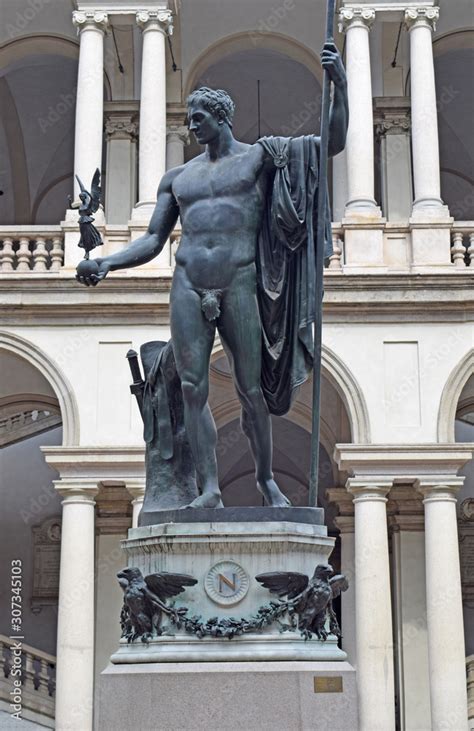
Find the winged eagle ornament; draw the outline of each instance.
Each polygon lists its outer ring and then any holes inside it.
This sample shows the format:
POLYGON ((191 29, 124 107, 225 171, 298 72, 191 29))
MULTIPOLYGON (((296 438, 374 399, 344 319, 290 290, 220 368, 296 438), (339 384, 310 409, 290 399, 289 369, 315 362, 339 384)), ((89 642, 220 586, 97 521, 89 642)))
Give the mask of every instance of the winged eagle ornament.
POLYGON ((341 637, 340 628, 333 607, 333 600, 349 588, 349 584, 345 576, 341 574, 335 575, 333 569, 330 565, 318 565, 312 577, 296 572, 276 572, 260 574, 254 578, 272 593, 288 599, 288 608, 290 613, 297 616, 298 628, 306 640, 315 635, 321 640, 326 640, 328 633, 341 637), (326 621, 329 617, 329 633, 326 628, 326 621))
POLYGON ((162 633, 161 624, 163 613, 170 614, 170 609, 166 604, 166 600, 183 592, 187 586, 194 586, 198 581, 189 575, 163 572, 151 574, 144 578, 139 568, 133 567, 124 569, 116 575, 124 594, 124 602, 121 613, 120 621, 122 629, 122 635, 129 643, 139 638, 145 643, 155 634, 159 635, 162 633))
POLYGON ((100 185, 100 171, 97 167, 92 179, 90 192, 86 190, 84 185, 78 175, 75 176, 79 184, 81 192, 79 194, 80 204, 72 202, 71 197, 69 200, 71 208, 78 208, 79 214, 79 218, 80 240, 78 246, 84 249, 85 253, 84 258, 88 260, 91 251, 98 246, 102 245, 103 243, 100 233, 93 224, 94 220, 93 214, 98 210, 102 193, 100 185))

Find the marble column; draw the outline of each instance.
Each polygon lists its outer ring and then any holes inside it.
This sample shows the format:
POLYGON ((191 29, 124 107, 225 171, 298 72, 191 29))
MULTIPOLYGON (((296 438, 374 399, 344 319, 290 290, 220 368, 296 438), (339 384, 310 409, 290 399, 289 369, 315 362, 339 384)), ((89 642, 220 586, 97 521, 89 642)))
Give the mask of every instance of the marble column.
POLYGON ((346 488, 353 496, 354 509, 355 561, 356 572, 355 595, 356 627, 357 679, 359 712, 359 728, 364 731, 390 731, 395 728, 395 709, 392 622, 390 576, 386 508, 387 496, 393 480, 371 477, 364 478, 349 478, 346 488))
POLYGON ((107 145, 107 172, 106 181, 105 202, 107 214, 107 224, 126 225, 129 220, 135 201, 136 140, 138 133, 137 115, 132 111, 120 109, 116 111, 108 111, 105 126, 107 145))
POLYGON ((467 701, 461 582, 456 507, 456 496, 465 478, 445 475, 438 478, 419 478, 415 484, 423 496, 425 519, 425 551, 428 642, 430 674, 431 728, 435 731, 448 728, 467 729, 467 701))
POLYGON ((375 216, 381 216, 374 198, 374 145, 371 74, 369 40, 369 31, 375 19, 375 11, 371 8, 342 8, 339 15, 339 30, 346 33, 346 68, 348 83, 349 113, 349 126, 346 147, 348 185, 348 197, 346 215, 352 212, 375 216))
POLYGON ((138 527, 138 517, 142 508, 144 499, 145 489, 145 479, 137 479, 135 480, 126 480, 126 487, 127 490, 133 498, 132 503, 132 528, 138 527))
MULTIPOLYGON (((103 105, 104 81, 103 77, 104 55, 104 36, 108 22, 107 13, 96 11, 74 11, 72 16, 73 24, 77 27, 80 39, 79 61, 76 103, 74 171, 81 179, 85 185, 89 186, 96 168, 102 169, 103 121, 103 105)), ((76 199, 79 192, 79 185, 75 179, 74 184, 74 194, 76 199)))
POLYGON ((413 210, 414 214, 419 208, 428 213, 430 208, 435 210, 443 207, 440 190, 440 169, 439 146, 432 38, 432 32, 439 17, 439 7, 429 8, 410 8, 405 11, 405 22, 409 31, 410 45, 410 76, 411 98, 413 172, 415 195, 413 210))
MULTIPOLYGON (((380 145, 380 172, 382 205, 385 218, 389 221, 402 221, 406 223, 410 217, 413 202, 412 189, 412 176, 410 146, 410 104, 409 99, 402 97, 384 97, 375 99, 375 126, 380 145)), ((407 253, 409 245, 405 245, 403 262, 394 261, 407 267, 408 261, 407 253)))
POLYGON ((158 185, 166 169, 166 35, 172 32, 172 15, 170 10, 144 10, 137 13, 136 22, 141 27, 143 36, 140 107, 139 150, 139 200, 132 214, 133 220, 148 221, 154 209, 158 185))
POLYGON ((99 491, 96 482, 87 479, 75 482, 55 481, 55 488, 63 499, 59 595, 58 606, 56 714, 56 728, 62 731, 92 731, 93 713, 94 641, 94 550, 95 544, 94 515, 95 497, 99 491))
POLYGON ((341 152, 332 159, 332 174, 333 182, 332 186, 333 192, 332 219, 335 222, 341 222, 344 217, 348 197, 347 176, 347 162, 346 149, 341 152))
POLYGON ((410 499, 394 499, 395 487, 390 494, 390 504, 398 506, 398 512, 389 517, 391 545, 393 616, 395 644, 395 664, 396 686, 398 690, 398 716, 401 729, 421 729, 426 728, 430 713, 428 642, 426 622, 426 590, 424 558, 424 532, 423 507, 417 493, 410 484, 410 499))
POLYGON ((340 515, 334 518, 334 522, 340 533, 341 549, 341 572, 349 579, 349 589, 341 595, 341 618, 342 640, 342 648, 347 654, 349 663, 356 667, 357 665, 356 643, 355 598, 356 575, 355 570, 355 549, 354 516, 340 515))
POLYGON ((166 166, 166 170, 182 165, 184 162, 184 149, 185 145, 189 144, 189 131, 186 125, 169 125, 167 133, 167 143, 166 166))
MULTIPOLYGON (((108 23, 108 15, 104 11, 73 11, 72 22, 77 28, 80 40, 79 59, 77 83, 75 125, 74 173, 78 175, 88 190, 94 173, 97 168, 102 169, 104 89, 104 37, 108 23)), ((73 270, 83 257, 83 252, 77 245, 79 241, 78 210, 66 209, 65 219, 61 224, 64 234, 64 268, 73 270)), ((102 233, 105 222, 102 206, 94 215, 96 225, 102 233)), ((77 202, 80 189, 77 181, 74 176, 74 198, 77 202)))

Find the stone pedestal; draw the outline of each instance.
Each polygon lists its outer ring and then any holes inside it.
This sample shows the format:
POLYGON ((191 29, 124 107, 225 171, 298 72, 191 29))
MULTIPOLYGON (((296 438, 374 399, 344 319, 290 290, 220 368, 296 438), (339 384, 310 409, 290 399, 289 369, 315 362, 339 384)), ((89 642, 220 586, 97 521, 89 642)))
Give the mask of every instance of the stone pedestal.
MULTIPOLYGON (((284 571, 312 576, 317 565, 328 563, 334 544, 323 523, 323 510, 315 508, 225 508, 217 510, 198 510, 162 511, 161 523, 131 529, 123 545, 127 558, 127 566, 139 568, 143 576, 155 573, 166 572, 191 575, 198 582, 176 597, 174 608, 188 607, 187 618, 199 617, 203 623, 212 618, 253 621, 261 607, 267 607, 278 598, 254 579, 261 573, 284 571)), ((172 662, 313 660, 344 661, 347 655, 338 647, 336 637, 330 634, 325 642, 314 637, 306 641, 298 629, 290 625, 289 613, 282 613, 276 620, 255 629, 247 628, 244 633, 229 639, 208 634, 201 638, 185 627, 177 627, 171 615, 164 614, 162 621, 163 634, 154 637, 146 644, 137 640, 131 643, 122 638, 119 650, 110 657, 113 664, 172 662)))
POLYGON ((357 705, 354 669, 347 662, 238 662, 220 663, 200 662, 195 664, 177 663, 122 665, 109 665, 101 676, 95 728, 104 731, 120 729, 165 729, 169 731, 242 731, 273 731, 277 729, 310 729, 314 731, 357 728, 357 705))

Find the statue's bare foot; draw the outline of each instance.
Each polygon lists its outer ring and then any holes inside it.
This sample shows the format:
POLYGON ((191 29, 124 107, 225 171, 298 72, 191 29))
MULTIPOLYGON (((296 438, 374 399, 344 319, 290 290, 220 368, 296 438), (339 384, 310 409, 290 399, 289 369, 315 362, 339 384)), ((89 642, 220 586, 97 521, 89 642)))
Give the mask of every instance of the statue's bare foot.
POLYGON ((222 502, 221 495, 220 491, 209 491, 205 492, 196 498, 188 505, 183 508, 223 508, 224 506, 222 502))
POLYGON ((273 507, 286 507, 291 506, 291 502, 281 491, 273 479, 269 479, 269 480, 257 482, 257 488, 264 497, 267 505, 273 507))

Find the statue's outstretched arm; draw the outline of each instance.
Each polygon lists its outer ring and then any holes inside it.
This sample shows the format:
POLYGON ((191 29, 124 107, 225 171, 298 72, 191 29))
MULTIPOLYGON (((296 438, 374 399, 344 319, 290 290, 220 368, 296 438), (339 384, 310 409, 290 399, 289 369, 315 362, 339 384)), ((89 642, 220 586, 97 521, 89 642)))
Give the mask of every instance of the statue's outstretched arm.
POLYGON ((329 143, 328 152, 330 156, 336 155, 344 149, 345 145, 349 118, 349 114, 347 90, 347 82, 346 75, 342 60, 335 44, 331 43, 326 43, 321 54, 321 61, 323 68, 327 70, 331 79, 334 84, 334 93, 330 112, 329 135, 329 143))
POLYGON ((78 276, 79 281, 84 284, 93 286, 105 278, 109 271, 135 267, 150 261, 161 252, 175 225, 179 214, 179 208, 172 191, 172 183, 174 178, 179 172, 181 168, 173 168, 164 175, 158 188, 157 201, 147 232, 122 250, 107 257, 94 259, 99 268, 98 273, 87 276, 78 276))

